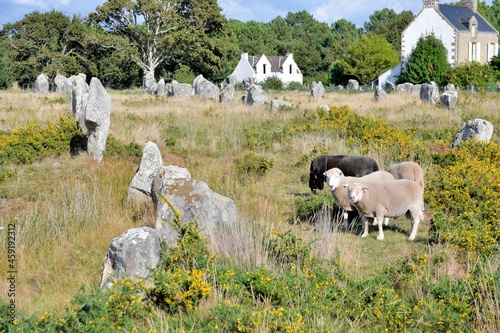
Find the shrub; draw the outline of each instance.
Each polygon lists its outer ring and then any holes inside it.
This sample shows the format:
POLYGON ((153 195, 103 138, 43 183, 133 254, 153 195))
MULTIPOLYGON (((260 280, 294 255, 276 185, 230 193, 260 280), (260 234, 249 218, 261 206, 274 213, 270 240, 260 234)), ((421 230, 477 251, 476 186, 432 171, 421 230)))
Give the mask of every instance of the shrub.
POLYGON ((268 90, 275 90, 279 91, 283 90, 283 83, 278 77, 274 76, 271 76, 265 79, 265 80, 261 85, 263 89, 268 90))
POLYGON ((251 175, 262 176, 269 172, 269 170, 274 166, 274 160, 267 158, 263 156, 257 156, 253 153, 249 153, 240 158, 236 158, 235 161, 236 169, 239 176, 243 178, 247 175, 251 175))

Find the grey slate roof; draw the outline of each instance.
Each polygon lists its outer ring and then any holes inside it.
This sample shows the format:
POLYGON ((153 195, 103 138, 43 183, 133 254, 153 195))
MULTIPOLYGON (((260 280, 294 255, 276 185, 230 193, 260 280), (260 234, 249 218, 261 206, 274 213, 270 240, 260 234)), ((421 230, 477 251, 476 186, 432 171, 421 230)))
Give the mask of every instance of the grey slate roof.
MULTIPOLYGON (((282 64, 286 61, 288 55, 284 56, 266 56, 269 61, 271 65, 271 72, 283 72, 282 64)), ((253 56, 249 55, 248 58, 249 63, 255 70, 255 66, 262 56, 253 56)))
POLYGON ((469 7, 465 6, 447 5, 443 4, 439 4, 439 10, 444 17, 459 31, 469 31, 468 23, 473 15, 478 23, 478 32, 489 33, 496 33, 497 31, 485 20, 478 13, 474 13, 469 7))

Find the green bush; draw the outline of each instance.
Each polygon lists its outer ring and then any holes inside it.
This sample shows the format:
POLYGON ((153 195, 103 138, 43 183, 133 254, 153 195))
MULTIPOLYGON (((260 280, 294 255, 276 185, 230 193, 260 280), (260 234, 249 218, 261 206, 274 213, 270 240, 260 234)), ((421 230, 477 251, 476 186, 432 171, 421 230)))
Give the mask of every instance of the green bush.
POLYGON ((236 158, 235 161, 236 169, 239 176, 243 178, 247 175, 251 175, 262 176, 269 172, 269 171, 274 165, 274 160, 267 158, 263 156, 258 156, 252 153, 248 153, 241 158, 236 158))
POLYGON ((274 76, 269 76, 271 77, 266 78, 264 82, 261 85, 263 89, 268 90, 275 90, 279 91, 283 90, 283 83, 278 77, 274 76))

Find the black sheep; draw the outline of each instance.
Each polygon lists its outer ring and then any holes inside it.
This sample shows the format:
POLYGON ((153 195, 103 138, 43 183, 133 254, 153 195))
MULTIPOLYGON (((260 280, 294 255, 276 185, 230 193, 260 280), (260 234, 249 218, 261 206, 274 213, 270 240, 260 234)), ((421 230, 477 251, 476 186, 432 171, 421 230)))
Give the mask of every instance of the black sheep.
POLYGON ((314 158, 311 163, 310 170, 309 186, 312 192, 315 193, 317 189, 322 190, 324 187, 325 177, 323 173, 330 169, 335 167, 340 169, 344 174, 345 176, 360 177, 379 170, 377 162, 372 158, 367 156, 345 155, 321 155, 314 158))

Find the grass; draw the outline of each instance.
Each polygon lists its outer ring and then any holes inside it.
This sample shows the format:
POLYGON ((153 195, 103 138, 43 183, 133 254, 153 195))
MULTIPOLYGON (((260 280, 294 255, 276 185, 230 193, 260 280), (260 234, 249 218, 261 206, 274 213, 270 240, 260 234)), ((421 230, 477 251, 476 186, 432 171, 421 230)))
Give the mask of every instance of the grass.
MULTIPOLYGON (((216 192, 234 199, 238 208, 241 222, 238 227, 211 244, 212 250, 230 263, 238 263, 250 270, 262 266, 274 269, 265 245, 272 230, 291 231, 310 245, 315 256, 330 259, 338 258, 345 272, 356 281, 362 281, 382 273, 387 266, 415 255, 443 255, 444 259, 439 269, 440 274, 461 278, 467 274, 466 259, 458 258, 450 246, 430 244, 428 237, 429 223, 421 223, 416 242, 406 242, 411 224, 404 218, 393 220, 385 231, 386 241, 376 241, 376 228, 372 227, 369 238, 359 238, 359 224, 350 232, 329 232, 326 221, 339 218, 325 211, 310 222, 299 221, 295 215, 294 200, 310 196, 308 181, 309 164, 300 159, 321 145, 331 154, 360 154, 363 147, 351 145, 347 139, 324 133, 313 133, 273 141, 269 147, 259 146, 247 148, 245 134, 250 128, 260 134, 283 134, 284 124, 293 117, 299 117, 307 110, 315 110, 321 105, 347 105, 359 115, 383 120, 400 129, 411 129, 429 133, 433 147, 446 146, 464 121, 478 117, 487 119, 498 129, 500 120, 497 107, 500 95, 462 92, 458 108, 449 110, 421 103, 418 96, 391 94, 387 100, 374 102, 372 92, 349 94, 344 92, 328 93, 323 99, 313 99, 308 92, 270 92, 268 97, 289 100, 293 106, 292 110, 271 113, 267 104, 260 107, 248 107, 237 101, 226 104, 195 98, 177 98, 163 99, 136 91, 111 91, 112 110, 109 134, 124 143, 136 143, 142 146, 150 140, 160 147, 165 165, 175 165, 188 168, 193 178, 206 182, 216 192), (235 161, 249 152, 274 160, 274 166, 266 173, 257 177, 237 174, 235 161)), ((27 314, 41 315, 48 309, 59 312, 83 285, 88 290, 96 289, 99 280, 103 258, 112 239, 121 235, 128 228, 154 224, 154 211, 149 207, 129 207, 126 202, 128 186, 138 165, 135 160, 120 158, 106 158, 99 164, 86 155, 64 156, 48 158, 34 164, 4 166, 15 169, 16 175, 0 183, 0 227, 15 222, 17 229, 16 251, 18 268, 17 295, 18 309, 27 314)), ((62 95, 53 94, 44 95, 12 90, 0 92, 0 133, 24 126, 31 120, 55 121, 61 113, 71 112, 62 95)), ((383 151, 375 151, 375 157, 383 169, 394 161, 383 151)), ((161 314, 155 324, 165 328, 172 324, 161 314)), ((429 162, 422 167, 428 176, 435 172, 436 166, 429 162)), ((5 258, 5 239, 0 239, 0 258, 5 258)), ((7 272, 7 263, 0 259, 0 272, 7 272)), ((0 290, 7 290, 7 281, 1 276, 0 290)), ((198 315, 203 317, 211 306, 207 305, 198 315)), ((500 143, 499 133, 494 133, 493 142, 500 143)), ((491 263, 492 269, 498 266, 497 256, 491 263)), ((339 326, 347 327, 346 321, 339 326)))

